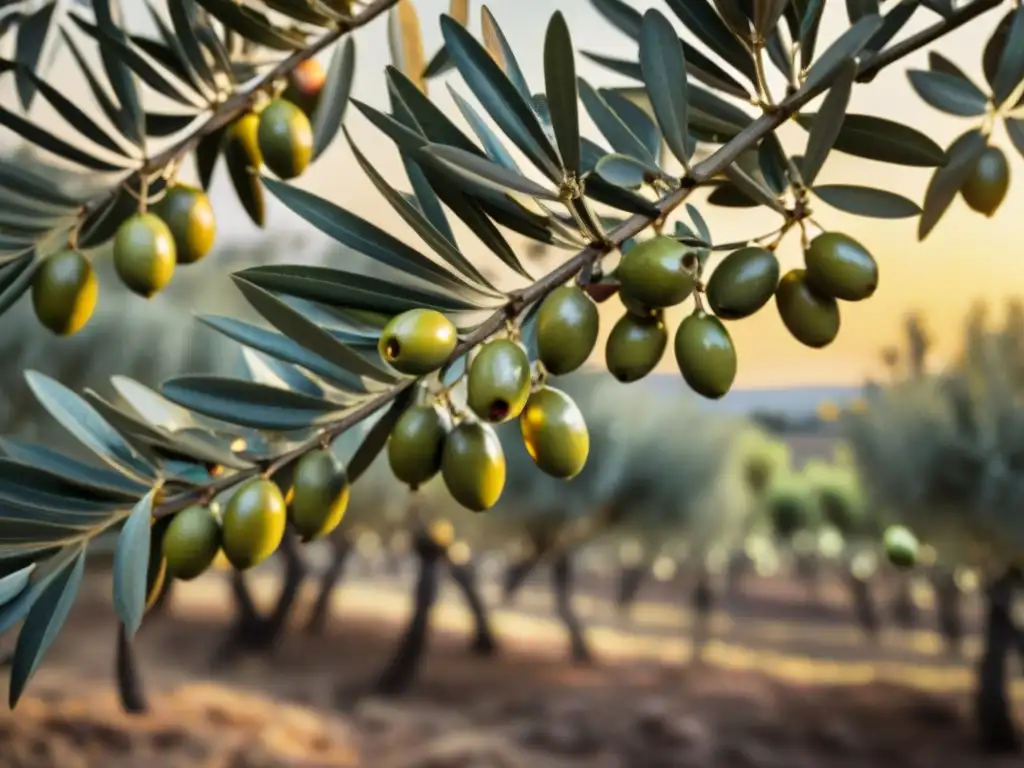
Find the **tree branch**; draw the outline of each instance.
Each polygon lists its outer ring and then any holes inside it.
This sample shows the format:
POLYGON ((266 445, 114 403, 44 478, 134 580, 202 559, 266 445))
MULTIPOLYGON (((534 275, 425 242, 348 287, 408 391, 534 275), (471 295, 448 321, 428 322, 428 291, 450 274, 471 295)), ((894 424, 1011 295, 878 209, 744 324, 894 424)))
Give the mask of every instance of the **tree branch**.
MULTIPOLYGON (((732 139, 707 158, 694 166, 679 188, 656 203, 659 215, 635 214, 605 235, 604 241, 591 244, 526 288, 509 294, 510 300, 464 338, 449 358, 449 363, 459 358, 503 328, 508 319, 515 317, 529 305, 545 296, 630 238, 637 235, 684 203, 697 186, 723 171, 742 154, 798 112, 800 108, 828 89, 838 74, 838 70, 811 89, 802 89, 783 100, 770 112, 762 114, 732 139)), ((402 381, 389 390, 351 411, 343 418, 327 424, 321 432, 309 441, 259 466, 227 476, 197 490, 193 489, 169 498, 154 509, 155 518, 171 515, 193 504, 203 495, 216 494, 272 467, 276 472, 323 444, 325 437, 332 440, 384 407, 419 380, 411 378, 402 381)), ((876 53, 862 61, 858 68, 858 79, 874 76, 877 72, 1001 4, 1002 0, 977 0, 946 18, 887 50, 876 53)))
POLYGON ((287 76, 300 64, 320 52, 351 32, 369 23, 397 4, 399 0, 372 0, 357 14, 348 19, 340 20, 335 27, 307 47, 291 54, 259 78, 248 88, 235 92, 219 105, 211 116, 190 135, 150 158, 111 192, 105 193, 84 206, 83 217, 89 215, 108 203, 122 185, 137 186, 148 176, 164 168, 195 149, 201 140, 233 122, 250 110, 258 94, 277 79, 287 76))

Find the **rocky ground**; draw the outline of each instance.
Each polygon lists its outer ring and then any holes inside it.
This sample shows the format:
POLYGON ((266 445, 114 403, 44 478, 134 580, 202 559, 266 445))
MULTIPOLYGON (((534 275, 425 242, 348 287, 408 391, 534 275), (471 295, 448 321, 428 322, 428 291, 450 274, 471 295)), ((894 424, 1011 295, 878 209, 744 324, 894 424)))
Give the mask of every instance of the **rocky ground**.
POLYGON ((466 618, 458 599, 448 595, 435 617, 438 628, 422 678, 412 693, 394 701, 366 695, 375 673, 387 659, 408 606, 403 592, 379 579, 348 584, 339 592, 335 621, 321 639, 290 632, 273 660, 243 657, 228 667, 213 668, 210 661, 228 614, 225 585, 216 575, 197 581, 177 595, 171 614, 148 623, 138 639, 153 714, 132 718, 121 713, 112 684, 114 625, 104 576, 92 576, 87 590, 16 712, 0 716, 0 766, 7 768, 292 768, 519 768, 867 768, 1006 768, 1020 761, 986 759, 974 751, 968 714, 970 675, 964 664, 946 661, 909 636, 889 632, 879 646, 867 646, 849 627, 769 623, 755 617, 720 616, 703 664, 693 662, 685 638, 686 615, 668 605, 642 604, 628 626, 581 598, 599 663, 587 669, 567 665, 562 629, 549 618, 545 593, 527 591, 518 608, 494 612, 502 652, 494 659, 477 659, 466 654, 466 618))

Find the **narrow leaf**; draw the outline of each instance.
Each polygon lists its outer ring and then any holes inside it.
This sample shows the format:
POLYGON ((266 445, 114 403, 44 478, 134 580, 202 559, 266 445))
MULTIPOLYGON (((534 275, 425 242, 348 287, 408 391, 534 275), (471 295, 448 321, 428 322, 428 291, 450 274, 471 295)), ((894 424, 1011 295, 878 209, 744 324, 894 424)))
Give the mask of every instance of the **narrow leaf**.
POLYGON ((1015 11, 993 84, 993 96, 996 104, 1000 105, 1010 97, 1014 91, 1024 80, 1024 7, 1018 6, 1015 11))
MULTIPOLYGON (((17 705, 29 680, 36 670, 43 657, 61 630, 76 599, 84 575, 85 565, 85 546, 70 547, 74 558, 60 565, 48 579, 39 582, 43 587, 31 602, 16 644, 10 672, 9 704, 12 709, 17 705)), ((4 608, 4 613, 18 603, 17 599, 4 608)), ((29 589, 21 594, 27 597, 33 590, 29 589)))
POLYGON ((656 168, 652 169, 639 161, 629 156, 618 154, 609 154, 602 158, 595 167, 595 172, 608 182, 629 189, 638 189, 650 180, 660 175, 660 171, 656 168))
POLYGON ((838 38, 811 67, 800 91, 804 93, 813 91, 830 77, 846 60, 856 57, 881 26, 883 21, 879 15, 864 16, 838 38))
POLYGON ((969 117, 975 117, 985 114, 988 104, 988 97, 968 80, 947 73, 921 70, 908 70, 908 77, 916 93, 929 105, 948 114, 969 117))
POLYGON ((564 17, 559 11, 552 16, 547 29, 544 45, 544 66, 546 93, 554 133, 564 169, 576 176, 580 176, 580 132, 578 114, 578 95, 576 79, 573 43, 564 17))
POLYGON ((107 172, 123 170, 128 166, 112 164, 96 157, 44 130, 32 122, 0 106, 0 124, 40 148, 85 167, 96 171, 107 172))
POLYGON ((738 41, 707 0, 668 0, 668 5, 690 31, 699 39, 752 82, 756 82, 756 72, 753 60, 747 49, 738 41))
POLYGON ((631 131, 629 127, 593 87, 586 80, 579 78, 579 90, 585 109, 598 128, 617 153, 627 155, 647 165, 657 165, 656 155, 631 131))
POLYGON ((223 143, 223 154, 231 182, 238 198, 251 221, 258 227, 264 228, 266 211, 263 190, 258 172, 258 158, 250 150, 249 144, 234 137, 228 132, 223 143))
POLYGON ((313 137, 313 160, 318 159, 333 141, 341 126, 349 99, 354 76, 355 56, 355 40, 349 36, 335 48, 329 65, 320 100, 312 117, 313 137))
POLYGON ((170 379, 162 384, 161 393, 169 400, 193 411, 234 424, 259 429, 286 431, 306 429, 336 418, 342 408, 336 403, 287 390, 242 380, 209 376, 184 376, 170 379))
POLYGON ((145 610, 147 591, 147 577, 151 544, 152 511, 159 486, 149 491, 133 508, 121 530, 114 555, 113 572, 113 600, 116 612, 124 626, 127 637, 131 639, 140 627, 145 610))
MULTIPOLYGON (((847 113, 833 149, 868 159, 900 165, 924 167, 934 167, 942 165, 946 159, 946 154, 935 141, 912 127, 876 116, 852 113, 847 113)), ((815 114, 802 114, 797 116, 797 122, 805 128, 810 129, 816 120, 815 114)))
POLYGON ((650 9, 643 16, 640 45, 640 61, 646 88, 659 126, 669 149, 686 170, 690 170, 690 159, 695 147, 688 134, 688 104, 687 81, 683 50, 678 37, 668 19, 656 9, 650 9))
POLYGON ((641 13, 622 0, 591 0, 591 3, 602 16, 620 31, 635 40, 639 40, 641 28, 641 13))
POLYGON ((411 0, 398 0, 389 13, 388 22, 388 38, 392 63, 422 90, 426 88, 424 73, 426 68, 422 37, 418 15, 411 0))
POLYGON ((766 206, 780 213, 785 213, 785 206, 767 189, 735 163, 726 168, 724 173, 731 183, 745 195, 758 204, 766 206))
POLYGON ((15 59, 24 66, 16 72, 16 83, 21 104, 25 111, 29 110, 36 92, 36 80, 29 75, 41 69, 42 56, 57 4, 55 1, 43 5, 36 11, 21 19, 17 27, 15 46, 15 59))
POLYGON ((978 158, 984 153, 987 145, 987 139, 979 130, 973 129, 959 136, 948 149, 948 161, 934 172, 926 191, 923 206, 923 212, 919 220, 918 231, 918 239, 923 241, 937 224, 973 170, 978 158))
POLYGON ((525 177, 500 165, 456 147, 430 144, 422 150, 452 168, 453 175, 457 177, 467 177, 475 183, 484 185, 500 191, 510 190, 522 193, 536 198, 557 201, 559 197, 558 191, 545 188, 525 177))
POLYGON ((850 59, 845 62, 827 94, 811 128, 801 170, 801 174, 806 184, 811 185, 823 166, 842 128, 857 71, 857 63, 850 59))
POLYGON ((0 608, 8 604, 22 593, 29 586, 29 578, 37 566, 33 563, 0 578, 0 608))
POLYGON ((1007 117, 1004 122, 1009 138, 1020 155, 1024 158, 1024 119, 1019 119, 1007 117))
POLYGON ((230 0, 196 0, 196 2, 230 30, 247 39, 273 50, 292 51, 303 48, 307 44, 304 36, 276 25, 264 14, 230 0))
POLYGON ((154 469, 87 403, 71 390, 50 377, 33 370, 27 370, 25 374, 26 381, 38 401, 68 432, 110 465, 142 480, 151 480, 155 478, 154 469))
POLYGON ((806 70, 811 64, 814 57, 821 17, 824 9, 824 0, 808 0, 800 24, 799 36, 801 60, 801 67, 806 70))
POLYGON ((531 97, 531 92, 529 87, 515 57, 503 33, 489 9, 486 5, 481 8, 481 27, 485 48, 493 60, 513 85, 525 102, 529 103, 531 97))
POLYGON ((213 71, 208 61, 196 30, 196 13, 195 0, 178 0, 167 4, 174 32, 179 43, 191 66, 200 78, 209 86, 213 87, 217 84, 213 71))
MULTIPOLYGON (((100 53, 106 74, 115 94, 123 116, 118 125, 132 143, 143 147, 145 137, 144 113, 135 76, 127 65, 110 46, 100 45, 100 53)), ((109 0, 91 0, 95 17, 96 27, 107 31, 108 36, 127 44, 127 35, 115 24, 109 0)))
POLYGON ((898 219, 918 216, 922 209, 914 202, 898 194, 884 190, 854 185, 835 184, 814 186, 811 190, 825 202, 835 208, 855 215, 883 219, 898 219))

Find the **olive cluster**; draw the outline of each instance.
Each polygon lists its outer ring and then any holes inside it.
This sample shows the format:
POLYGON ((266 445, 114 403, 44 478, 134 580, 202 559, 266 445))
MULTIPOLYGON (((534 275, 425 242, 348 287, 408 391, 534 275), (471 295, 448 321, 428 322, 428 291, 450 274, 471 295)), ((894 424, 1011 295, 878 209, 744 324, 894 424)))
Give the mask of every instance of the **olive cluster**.
MULTIPOLYGON (((113 240, 113 261, 118 276, 130 291, 148 299, 171 283, 176 267, 196 263, 210 252, 216 238, 215 214, 209 199, 201 189, 173 180, 151 204, 140 199, 140 210, 119 224, 113 240)), ((254 172, 264 166, 282 179, 294 179, 307 168, 313 156, 313 129, 308 115, 316 108, 326 76, 321 65, 311 58, 291 73, 282 96, 269 101, 261 110, 243 115, 226 130, 222 151, 240 153, 254 172)), ((71 246, 45 257, 33 279, 32 302, 39 322, 56 335, 69 337, 83 328, 94 312, 98 297, 98 281, 90 259, 76 248, 72 237, 71 246)))
POLYGON ((251 478, 234 489, 221 514, 218 505, 193 506, 173 515, 162 537, 162 553, 168 575, 183 580, 194 579, 206 571, 221 552, 234 568, 244 570, 263 562, 279 548, 288 524, 305 541, 325 536, 339 525, 349 504, 350 486, 345 465, 330 450, 318 449, 303 456, 296 464, 288 493, 284 494, 276 482, 264 477, 251 478))
MULTIPOLYGON (((474 512, 489 509, 499 500, 506 482, 506 461, 495 426, 518 419, 525 448, 540 470, 557 478, 572 479, 584 468, 590 448, 590 437, 580 409, 565 392, 545 384, 544 353, 540 358, 541 367, 535 372, 524 344, 514 338, 496 337, 481 345, 466 370, 466 412, 454 405, 446 390, 434 396, 433 401, 412 406, 399 417, 389 438, 387 452, 390 467, 397 478, 415 489, 439 474, 455 501, 474 512)), ((411 375, 423 375, 439 369, 453 355, 458 339, 454 325, 436 310, 414 309, 397 316, 385 328, 378 343, 381 357, 398 371, 411 375)), ((544 300, 549 314, 552 300, 558 304, 578 295, 596 316, 594 304, 579 288, 565 288, 544 300)), ((550 349, 550 325, 537 336, 550 349)), ((568 372, 565 358, 554 357, 560 371, 568 372)), ((585 354, 577 361, 577 367, 587 359, 585 354)))

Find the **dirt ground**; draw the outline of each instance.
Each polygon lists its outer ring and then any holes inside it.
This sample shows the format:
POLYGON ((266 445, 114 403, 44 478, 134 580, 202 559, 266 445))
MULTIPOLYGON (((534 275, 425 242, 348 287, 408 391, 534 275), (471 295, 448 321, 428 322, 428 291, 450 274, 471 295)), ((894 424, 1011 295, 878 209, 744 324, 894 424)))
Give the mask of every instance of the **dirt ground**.
MULTIPOLYGON (((849 626, 780 626, 742 615, 716 617, 716 636, 700 664, 691 660, 683 613, 668 606, 642 602, 629 623, 615 618, 599 600, 578 599, 598 661, 592 668, 568 665, 564 632, 550 617, 549 595, 528 589, 516 608, 496 610, 492 616, 502 651, 495 659, 477 659, 466 653, 468 621, 456 595, 447 594, 435 615, 435 635, 423 673, 413 693, 388 701, 366 693, 393 649, 398 628, 409 608, 405 592, 383 579, 360 579, 341 588, 329 634, 317 639, 292 630, 272 660, 244 657, 228 667, 213 668, 210 661, 230 611, 224 579, 214 574, 175 593, 171 614, 149 621, 137 640, 153 714, 132 717, 121 714, 112 681, 114 624, 105 576, 91 576, 75 610, 15 712, 0 716, 0 765, 4 768, 342 768, 774 768, 968 768, 1006 768, 1021 761, 986 759, 973 748, 970 715, 970 670, 890 631, 877 646, 866 645, 849 626)), ((263 580, 255 585, 264 599, 273 586, 263 580)), ((1015 691, 1019 716, 1024 719, 1020 684, 1015 691)))

